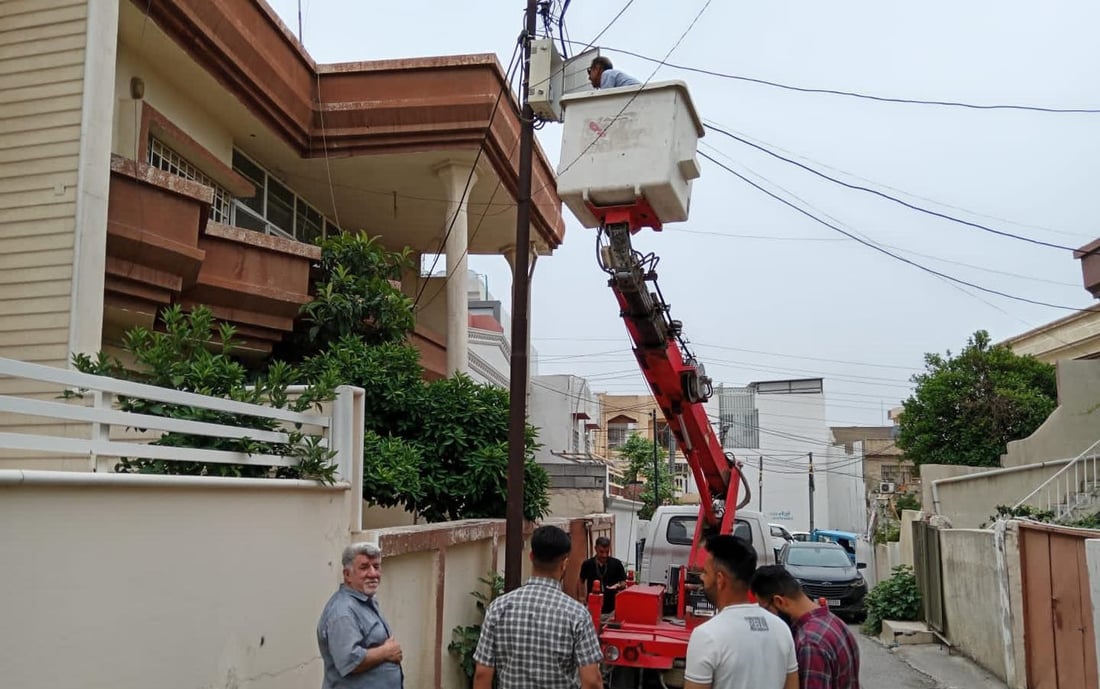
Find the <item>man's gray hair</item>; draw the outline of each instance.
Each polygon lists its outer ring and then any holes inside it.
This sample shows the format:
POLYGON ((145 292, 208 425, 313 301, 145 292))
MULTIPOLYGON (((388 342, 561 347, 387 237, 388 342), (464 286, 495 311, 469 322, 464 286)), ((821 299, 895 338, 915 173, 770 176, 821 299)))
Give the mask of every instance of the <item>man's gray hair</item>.
POLYGON ((595 546, 600 547, 611 547, 611 542, 609 538, 605 536, 599 536, 595 542, 595 546))
POLYGON ((342 555, 342 565, 345 569, 350 568, 357 556, 361 555, 365 556, 369 559, 380 559, 383 553, 377 544, 369 542, 360 542, 351 544, 344 549, 342 555))

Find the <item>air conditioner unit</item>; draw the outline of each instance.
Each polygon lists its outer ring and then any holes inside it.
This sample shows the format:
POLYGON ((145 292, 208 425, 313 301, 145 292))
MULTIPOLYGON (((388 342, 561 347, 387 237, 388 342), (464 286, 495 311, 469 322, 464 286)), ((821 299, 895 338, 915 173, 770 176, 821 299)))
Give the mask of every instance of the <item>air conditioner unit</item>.
POLYGON ((889 493, 893 493, 896 491, 896 487, 895 483, 891 482, 880 482, 879 492, 884 494, 889 493))

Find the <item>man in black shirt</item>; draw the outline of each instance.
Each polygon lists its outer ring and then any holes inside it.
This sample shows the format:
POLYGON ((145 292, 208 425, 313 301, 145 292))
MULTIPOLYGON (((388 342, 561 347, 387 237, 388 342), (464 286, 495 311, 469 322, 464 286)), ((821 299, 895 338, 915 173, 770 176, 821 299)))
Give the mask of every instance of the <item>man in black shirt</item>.
POLYGON ((591 593, 594 581, 601 581, 601 590, 604 594, 602 614, 606 615, 614 611, 614 602, 617 591, 624 587, 627 579, 627 575, 623 562, 616 558, 610 556, 611 543, 608 537, 598 537, 595 543, 596 556, 583 561, 580 570, 580 581, 584 588, 585 594, 591 593))

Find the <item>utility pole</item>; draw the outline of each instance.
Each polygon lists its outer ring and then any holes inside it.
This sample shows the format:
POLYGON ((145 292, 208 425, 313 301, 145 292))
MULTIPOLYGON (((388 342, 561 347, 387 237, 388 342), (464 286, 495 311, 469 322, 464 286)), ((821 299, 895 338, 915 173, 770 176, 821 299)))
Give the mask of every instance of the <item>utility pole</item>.
POLYGON ((808 476, 809 482, 809 530, 812 534, 814 530, 814 495, 815 491, 813 459, 813 453, 809 452, 809 472, 808 476))
POLYGON ((513 262, 512 321, 510 371, 510 411, 509 415, 505 563, 505 592, 520 587, 521 580, 524 515, 524 483, 528 364, 530 270, 530 224, 533 150, 534 144, 534 115, 529 103, 531 41, 536 32, 537 0, 527 0, 523 41, 520 132, 515 255, 513 262))
POLYGON ((659 472, 658 443, 657 420, 657 413, 655 408, 651 412, 651 416, 653 432, 653 463, 654 473, 653 477, 654 505, 655 510, 660 507, 660 491, 659 472))
POLYGON ((758 469, 758 511, 763 512, 763 502, 762 500, 763 494, 762 490, 763 486, 763 457, 762 455, 758 457, 759 464, 758 469))

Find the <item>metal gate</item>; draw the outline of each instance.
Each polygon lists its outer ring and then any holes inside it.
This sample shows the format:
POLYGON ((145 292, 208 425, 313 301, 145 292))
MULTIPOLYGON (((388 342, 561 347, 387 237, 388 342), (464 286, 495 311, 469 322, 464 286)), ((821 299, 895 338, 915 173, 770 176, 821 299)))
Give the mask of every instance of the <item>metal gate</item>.
POLYGON ((1031 689, 1078 689, 1098 686, 1097 669, 1089 578, 1085 557, 1085 539, 1096 537, 1096 532, 1020 521, 1021 568, 1024 599, 1024 619, 1027 686, 1031 689))
POLYGON ((944 609, 940 539, 939 529, 923 521, 914 521, 913 526, 914 568, 922 601, 923 618, 930 627, 941 634, 946 634, 946 617, 944 609))

